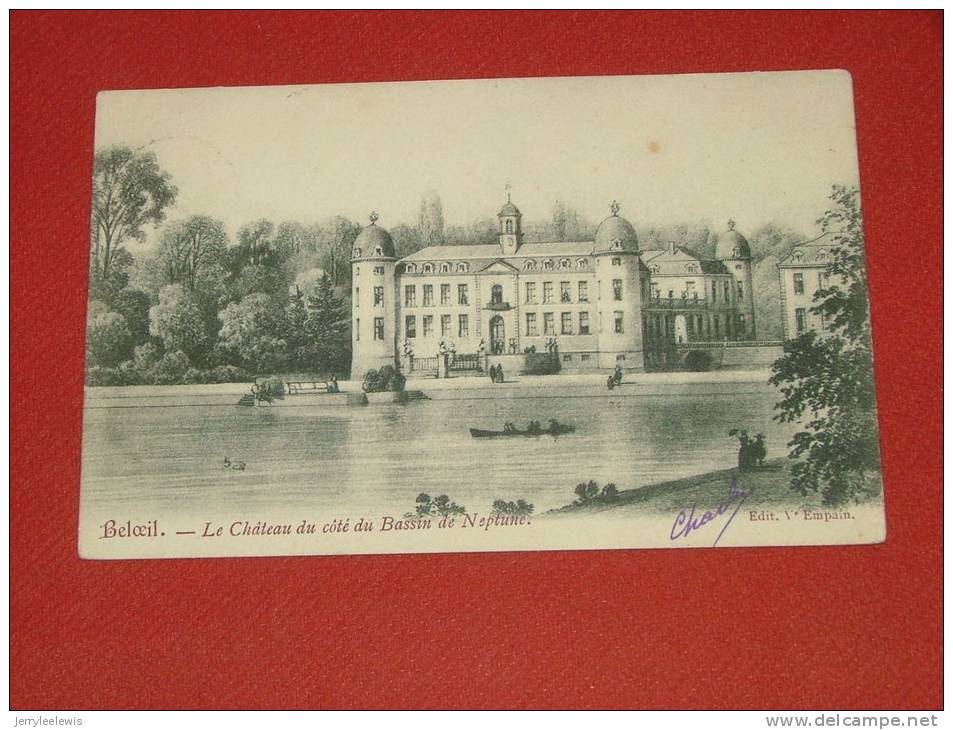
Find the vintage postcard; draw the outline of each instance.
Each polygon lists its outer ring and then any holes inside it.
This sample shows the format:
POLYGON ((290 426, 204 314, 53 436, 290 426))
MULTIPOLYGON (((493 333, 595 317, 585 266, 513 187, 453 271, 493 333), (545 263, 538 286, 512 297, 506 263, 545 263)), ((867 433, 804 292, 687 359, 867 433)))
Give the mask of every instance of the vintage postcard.
POLYGON ((89 559, 876 543, 886 536, 851 79, 842 71, 488 80, 102 92, 98 98, 92 195, 79 553, 89 559))

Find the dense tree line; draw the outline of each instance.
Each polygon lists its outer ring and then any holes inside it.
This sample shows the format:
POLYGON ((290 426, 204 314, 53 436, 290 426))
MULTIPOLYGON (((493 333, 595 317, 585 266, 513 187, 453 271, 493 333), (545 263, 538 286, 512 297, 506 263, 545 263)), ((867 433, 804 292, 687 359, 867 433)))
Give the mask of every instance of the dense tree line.
POLYGON ((241 381, 263 374, 296 371, 341 374, 347 370, 350 358, 349 307, 346 301, 350 286, 349 251, 360 225, 339 216, 308 226, 295 222, 275 223, 262 219, 243 224, 232 242, 222 222, 205 215, 166 221, 178 192, 152 153, 116 147, 97 152, 94 165, 87 345, 87 384, 156 384, 241 381), (148 224, 157 227, 158 243, 147 255, 134 256, 129 248, 145 239, 148 224))

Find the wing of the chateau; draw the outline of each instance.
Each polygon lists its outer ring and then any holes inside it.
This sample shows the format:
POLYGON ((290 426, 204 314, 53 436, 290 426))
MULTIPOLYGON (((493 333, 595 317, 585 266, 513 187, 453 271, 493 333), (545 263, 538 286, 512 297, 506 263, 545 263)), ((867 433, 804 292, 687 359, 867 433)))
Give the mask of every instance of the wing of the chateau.
POLYGON ((663 362, 678 345, 755 339, 755 328, 750 245, 731 223, 718 240, 715 260, 703 259, 687 249, 670 245, 667 249, 642 251, 633 225, 619 214, 620 206, 614 201, 591 241, 524 243, 519 208, 508 199, 499 212, 498 243, 487 245, 444 245, 427 247, 398 260, 392 239, 374 215, 352 245, 352 378, 360 379, 366 371, 391 364, 407 372, 445 371, 449 362, 478 364, 480 369, 499 364, 512 374, 548 364, 562 372, 604 370, 643 371, 647 365, 663 362))

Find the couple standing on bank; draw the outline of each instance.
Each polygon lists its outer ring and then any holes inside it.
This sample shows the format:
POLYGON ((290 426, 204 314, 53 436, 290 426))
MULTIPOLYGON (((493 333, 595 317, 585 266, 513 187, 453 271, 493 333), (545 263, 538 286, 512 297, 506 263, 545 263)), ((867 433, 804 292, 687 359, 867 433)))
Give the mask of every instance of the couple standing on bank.
POLYGON ((490 366, 489 373, 492 383, 504 383, 504 377, 502 365, 490 366))

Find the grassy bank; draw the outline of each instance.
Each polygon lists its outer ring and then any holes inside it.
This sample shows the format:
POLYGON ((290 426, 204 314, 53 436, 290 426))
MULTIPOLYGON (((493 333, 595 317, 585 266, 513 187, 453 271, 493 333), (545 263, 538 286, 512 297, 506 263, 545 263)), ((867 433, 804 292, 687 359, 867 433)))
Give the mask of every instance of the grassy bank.
MULTIPOLYGON (((733 488, 750 493, 745 502, 745 509, 759 509, 790 506, 822 509, 819 495, 802 496, 790 489, 790 460, 783 457, 767 461, 763 469, 741 472, 734 468, 714 471, 681 479, 671 480, 619 491, 615 499, 582 505, 573 502, 546 514, 591 513, 610 510, 621 517, 627 512, 642 514, 653 513, 671 514, 694 504, 704 510, 725 500, 733 488)), ((881 474, 870 475, 870 479, 881 482, 881 474)))

